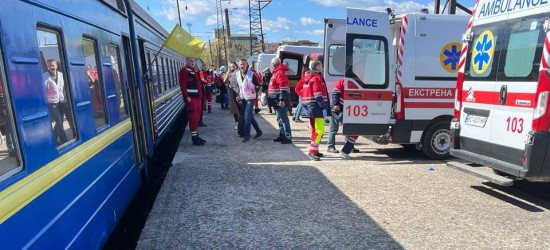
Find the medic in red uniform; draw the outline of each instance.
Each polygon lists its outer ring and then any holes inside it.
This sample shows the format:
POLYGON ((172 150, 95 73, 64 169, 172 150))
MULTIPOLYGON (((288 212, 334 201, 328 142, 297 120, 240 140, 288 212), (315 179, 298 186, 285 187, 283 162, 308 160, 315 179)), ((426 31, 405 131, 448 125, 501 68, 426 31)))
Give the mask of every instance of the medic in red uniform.
POLYGON ((214 77, 212 72, 210 71, 205 67, 204 68, 200 73, 200 77, 205 87, 204 88, 204 97, 206 102, 206 106, 209 114, 210 112, 211 114, 211 110, 213 91, 214 77))
POLYGON ((207 142, 199 137, 198 129, 198 125, 201 113, 202 90, 198 74, 195 70, 195 60, 188 58, 186 62, 186 66, 181 69, 179 73, 180 86, 186 107, 186 111, 188 116, 189 125, 192 138, 193 145, 202 146, 207 142))
POLYGON ((323 68, 321 61, 315 61, 312 65, 312 69, 306 76, 301 93, 302 101, 302 116, 305 118, 309 118, 311 130, 311 143, 309 153, 308 155, 311 160, 319 161, 322 154, 319 153, 319 145, 324 133, 324 117, 330 114, 328 95, 324 79, 321 75, 323 68))

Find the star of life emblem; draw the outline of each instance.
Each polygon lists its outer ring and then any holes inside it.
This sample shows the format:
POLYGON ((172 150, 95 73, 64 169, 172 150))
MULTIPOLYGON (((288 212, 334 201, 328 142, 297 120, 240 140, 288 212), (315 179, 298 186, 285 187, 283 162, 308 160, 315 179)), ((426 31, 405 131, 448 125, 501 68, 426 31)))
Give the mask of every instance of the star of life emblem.
POLYGON ((468 91, 468 97, 467 95, 466 101, 474 102, 475 100, 474 95, 474 91, 470 86, 470 89, 468 91))

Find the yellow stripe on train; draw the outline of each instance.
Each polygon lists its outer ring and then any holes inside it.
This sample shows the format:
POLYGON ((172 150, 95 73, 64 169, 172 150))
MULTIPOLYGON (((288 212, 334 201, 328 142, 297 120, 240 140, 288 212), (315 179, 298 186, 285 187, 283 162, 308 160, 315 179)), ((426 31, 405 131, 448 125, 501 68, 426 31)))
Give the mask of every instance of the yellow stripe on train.
POLYGON ((0 193, 0 225, 28 204, 83 164, 130 130, 133 126, 129 118, 125 120, 63 155, 57 159, 49 163, 23 179, 9 187, 0 193))

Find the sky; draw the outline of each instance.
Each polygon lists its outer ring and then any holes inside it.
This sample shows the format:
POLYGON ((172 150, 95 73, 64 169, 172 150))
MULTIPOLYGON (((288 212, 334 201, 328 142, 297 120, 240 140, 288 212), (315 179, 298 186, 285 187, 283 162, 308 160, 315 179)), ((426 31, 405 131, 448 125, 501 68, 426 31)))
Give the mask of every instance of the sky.
MULTIPOLYGON (((431 14, 434 8, 434 1, 426 0, 329 0, 274 0, 262 10, 262 19, 265 42, 279 42, 286 38, 298 40, 307 40, 322 43, 324 30, 324 18, 346 18, 346 7, 351 7, 383 11, 388 7, 393 9, 396 14, 416 12, 423 8, 428 8, 431 14)), ((214 38, 212 30, 216 27, 216 0, 180 0, 180 8, 183 27, 189 31, 187 24, 191 24, 191 34, 204 41, 214 38)), ((134 0, 169 32, 178 21, 178 16, 176 4, 176 0, 134 0)), ((231 34, 249 34, 248 0, 222 0, 222 8, 228 8, 231 30, 231 34)), ((459 3, 471 9, 475 5, 475 0, 459 0, 459 3)), ((444 4, 445 0, 440 0, 444 4)))

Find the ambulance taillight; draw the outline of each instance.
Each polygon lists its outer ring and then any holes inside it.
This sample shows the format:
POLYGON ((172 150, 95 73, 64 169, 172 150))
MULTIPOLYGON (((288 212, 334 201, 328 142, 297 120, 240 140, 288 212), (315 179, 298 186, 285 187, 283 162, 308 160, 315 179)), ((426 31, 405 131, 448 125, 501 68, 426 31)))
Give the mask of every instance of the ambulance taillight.
POLYGON ((395 119, 404 119, 405 117, 403 104, 404 104, 403 90, 402 86, 400 82, 397 82, 396 85, 396 101, 394 113, 395 119))
POLYGON ((548 102, 550 91, 550 74, 545 70, 540 71, 537 89, 535 100, 536 105, 533 114, 532 131, 549 131, 550 113, 548 107, 548 102))
POLYGON ((457 79, 457 83, 455 91, 455 103, 454 118, 458 119, 460 118, 462 99, 462 93, 464 78, 464 74, 460 72, 458 75, 457 79))

